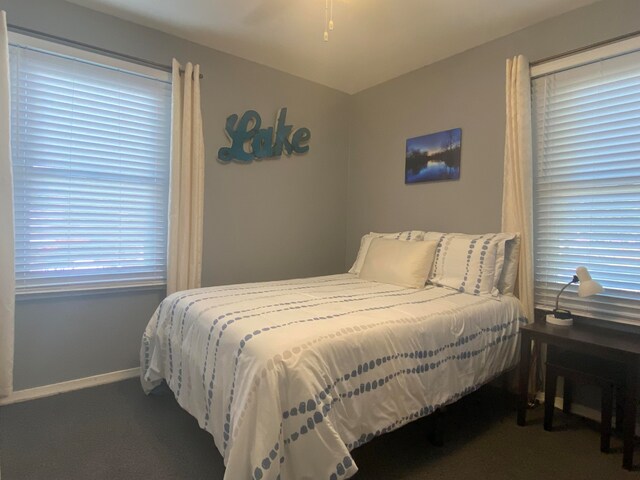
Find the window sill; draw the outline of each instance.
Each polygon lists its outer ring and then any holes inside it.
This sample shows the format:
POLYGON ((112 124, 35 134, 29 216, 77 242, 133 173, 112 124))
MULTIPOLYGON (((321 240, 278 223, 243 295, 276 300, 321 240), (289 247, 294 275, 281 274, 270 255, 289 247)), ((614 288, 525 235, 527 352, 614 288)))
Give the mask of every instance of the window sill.
POLYGON ((151 291, 159 291, 166 292, 166 283, 151 283, 149 284, 142 284, 103 286, 69 288, 61 287, 22 291, 16 291, 15 297, 16 303, 42 299, 95 296, 98 295, 105 295, 151 291))

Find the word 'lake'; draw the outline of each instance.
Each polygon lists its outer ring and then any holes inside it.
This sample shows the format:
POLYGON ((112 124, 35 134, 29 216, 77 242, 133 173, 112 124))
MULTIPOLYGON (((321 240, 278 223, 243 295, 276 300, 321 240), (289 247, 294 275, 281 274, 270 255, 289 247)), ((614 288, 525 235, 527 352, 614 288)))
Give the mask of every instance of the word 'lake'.
POLYGON ((242 163, 250 163, 250 161, 281 156, 284 152, 288 155, 305 153, 309 151, 308 141, 312 138, 309 128, 300 128, 294 131, 292 125, 286 125, 286 118, 287 108, 281 108, 278 113, 275 127, 261 128, 262 123, 260 115, 255 110, 247 110, 240 119, 237 114, 230 115, 226 120, 225 131, 231 142, 231 147, 221 147, 218 152, 218 159, 224 163, 235 161, 242 163))

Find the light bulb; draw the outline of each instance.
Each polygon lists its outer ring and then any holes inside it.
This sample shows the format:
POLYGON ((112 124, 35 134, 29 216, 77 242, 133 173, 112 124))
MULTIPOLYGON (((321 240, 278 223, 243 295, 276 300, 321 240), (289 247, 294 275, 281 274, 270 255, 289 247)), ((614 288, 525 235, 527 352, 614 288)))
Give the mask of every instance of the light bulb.
POLYGON ((329 30, 333 30, 334 26, 333 21, 333 0, 331 0, 330 3, 330 13, 329 18, 330 20, 328 24, 329 28, 329 30))
POLYGON ((325 42, 329 40, 329 36, 328 31, 325 30, 324 35, 323 37, 325 42))

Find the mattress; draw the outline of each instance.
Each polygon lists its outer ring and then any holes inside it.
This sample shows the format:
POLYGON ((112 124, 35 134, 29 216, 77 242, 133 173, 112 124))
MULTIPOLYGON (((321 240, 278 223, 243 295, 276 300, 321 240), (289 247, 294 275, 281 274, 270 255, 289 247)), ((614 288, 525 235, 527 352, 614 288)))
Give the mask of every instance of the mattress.
POLYGON ((346 479, 358 471, 349 452, 375 437, 398 428, 464 396, 516 364, 519 327, 525 320, 515 297, 476 296, 441 287, 431 286, 418 290, 365 281, 350 273, 303 279, 204 288, 175 293, 161 303, 144 332, 141 350, 141 381, 147 393, 165 380, 180 405, 198 420, 200 427, 211 433, 226 465, 225 479, 346 479))

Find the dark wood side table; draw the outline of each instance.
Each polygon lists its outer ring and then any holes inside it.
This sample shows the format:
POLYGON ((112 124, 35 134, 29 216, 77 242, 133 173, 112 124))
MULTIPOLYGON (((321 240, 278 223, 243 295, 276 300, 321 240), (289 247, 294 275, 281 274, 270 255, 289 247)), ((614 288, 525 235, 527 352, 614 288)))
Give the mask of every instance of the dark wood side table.
POLYGON ((528 383, 531 354, 531 345, 534 341, 593 356, 622 363, 626 365, 625 396, 623 426, 623 468, 631 470, 633 466, 634 439, 638 397, 638 377, 640 369, 640 334, 631 333, 576 323, 571 327, 556 326, 542 322, 526 325, 521 328, 519 395, 517 419, 517 424, 523 427, 526 423, 526 414, 528 399, 528 383))

